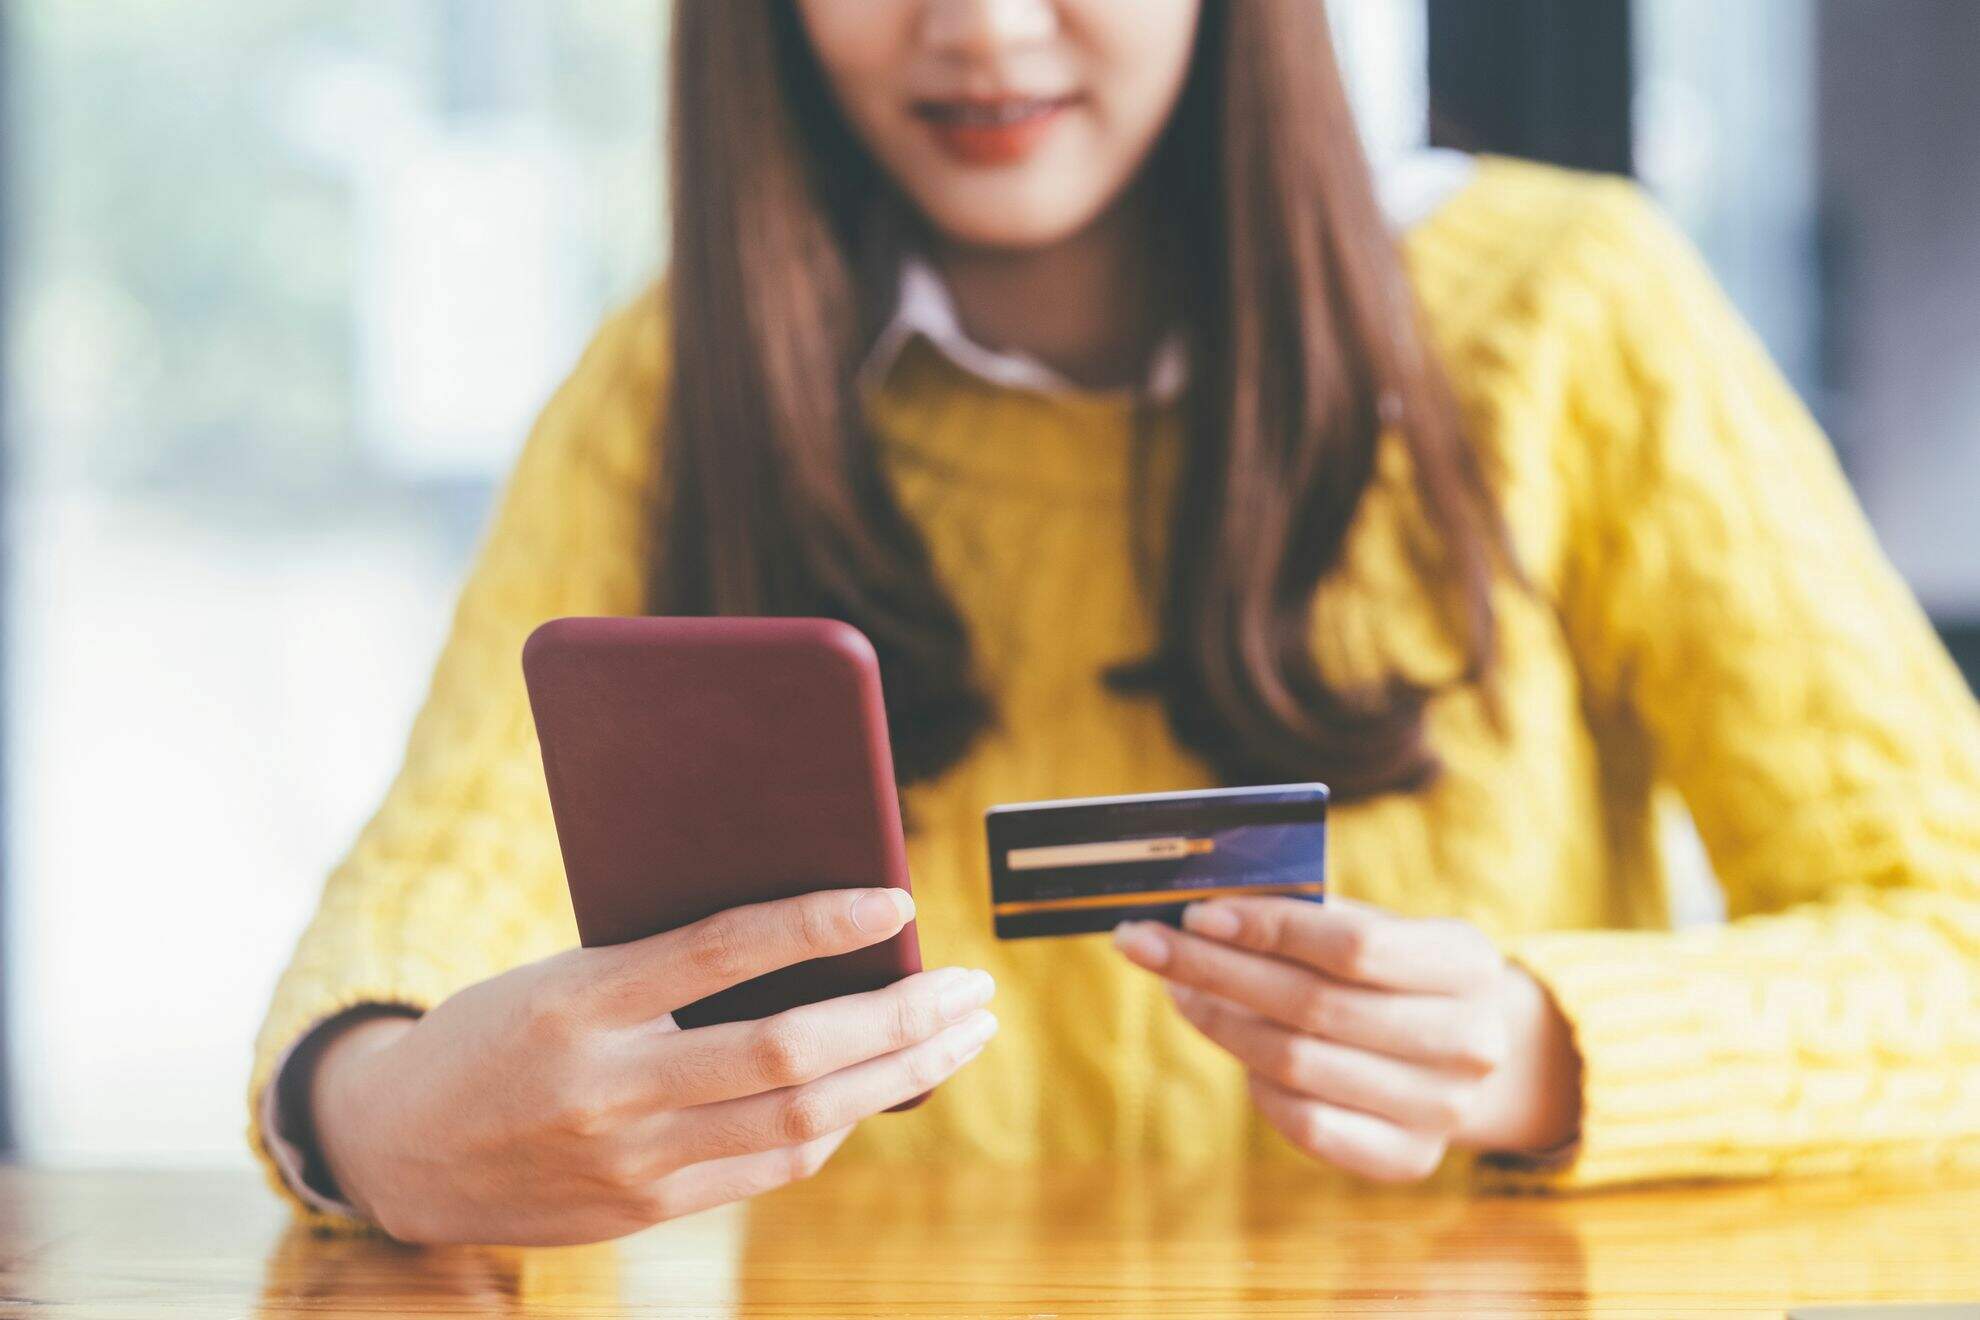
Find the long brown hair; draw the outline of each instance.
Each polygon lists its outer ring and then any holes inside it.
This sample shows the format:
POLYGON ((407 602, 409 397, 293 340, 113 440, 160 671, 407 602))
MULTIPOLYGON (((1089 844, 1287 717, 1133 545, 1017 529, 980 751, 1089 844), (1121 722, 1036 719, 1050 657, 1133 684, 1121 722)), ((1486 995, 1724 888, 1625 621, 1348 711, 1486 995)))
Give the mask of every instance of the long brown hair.
MULTIPOLYGON (((1495 643, 1489 587, 1504 538, 1444 381, 1427 348, 1394 240, 1377 204, 1319 0, 1206 0, 1185 89, 1146 170, 1180 282, 1175 294, 1192 370, 1184 404, 1188 448, 1167 526, 1157 651, 1107 681, 1161 699, 1177 738, 1230 783, 1325 778, 1342 801, 1422 785, 1438 766, 1422 729, 1427 690, 1396 678, 1366 690, 1339 690, 1322 676, 1312 646, 1315 589, 1338 562, 1386 427, 1406 446, 1418 500, 1438 544, 1427 558, 1474 681, 1490 671, 1495 643)), ((908 209, 839 115, 789 0, 683 0, 672 43, 673 365, 650 607, 671 614, 826 614, 860 626, 879 650, 900 782, 923 780, 954 764, 996 713, 973 681, 966 623, 936 577, 920 533, 895 502, 861 417, 855 373, 890 300, 908 209)))

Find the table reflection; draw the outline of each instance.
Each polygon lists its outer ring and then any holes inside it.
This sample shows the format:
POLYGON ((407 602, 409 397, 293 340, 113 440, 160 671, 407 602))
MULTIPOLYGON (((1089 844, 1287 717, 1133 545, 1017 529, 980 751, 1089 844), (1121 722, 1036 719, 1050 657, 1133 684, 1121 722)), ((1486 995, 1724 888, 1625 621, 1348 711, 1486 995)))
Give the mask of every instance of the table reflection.
POLYGON ((1254 1169, 1182 1175, 1130 1168, 1077 1170, 1048 1175, 976 1170, 945 1180, 904 1182, 883 1172, 860 1170, 834 1183, 842 1213, 820 1222, 798 1198, 766 1198, 748 1214, 739 1272, 742 1300, 771 1312, 799 1310, 825 1292, 851 1312, 906 1303, 941 1309, 1034 1313, 1196 1314, 1228 1304, 1283 1311, 1316 1301, 1435 1293, 1442 1314, 1464 1314, 1467 1298, 1529 1314, 1543 1297, 1555 1309, 1585 1295, 1581 1240, 1553 1203, 1529 1198, 1472 1198, 1445 1188, 1373 1191, 1316 1172, 1254 1169))
POLYGON ((370 1316, 431 1311, 473 1315, 732 1315, 1009 1314, 1176 1316, 1252 1308, 1265 1313, 1408 1310, 1441 1315, 1573 1315, 1632 1309, 1674 1314, 1718 1306, 1776 1315, 1790 1303, 1820 1300, 1941 1300, 1980 1293, 1980 1184, 1925 1181, 1875 1186, 1842 1179, 1660 1189, 1562 1197, 1475 1194, 1453 1179, 1425 1189, 1370 1189, 1318 1172, 1273 1168, 1186 1174, 1130 1167, 1047 1171, 842 1169, 753 1202, 658 1227, 614 1245, 549 1251, 405 1248, 376 1239, 326 1238, 291 1228, 266 1260, 261 1315, 370 1316))
POLYGON ((609 1314, 625 1302, 619 1276, 619 1248, 614 1245, 532 1250, 483 1247, 416 1248, 369 1236, 327 1236, 292 1224, 281 1236, 266 1262, 260 1305, 260 1316, 362 1317, 373 1320, 383 1314, 443 1313, 453 1315, 509 1316, 569 1313, 609 1314))

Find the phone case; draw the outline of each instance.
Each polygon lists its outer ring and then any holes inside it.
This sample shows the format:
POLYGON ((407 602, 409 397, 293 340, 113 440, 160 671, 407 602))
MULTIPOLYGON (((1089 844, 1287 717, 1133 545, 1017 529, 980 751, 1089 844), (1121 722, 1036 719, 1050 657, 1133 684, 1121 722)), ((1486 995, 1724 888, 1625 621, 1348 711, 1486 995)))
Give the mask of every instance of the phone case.
MULTIPOLYGON (((830 618, 561 618, 541 625, 524 644, 522 662, 580 937, 587 947, 630 941, 693 922, 726 908, 820 889, 910 884, 876 653, 861 631, 830 618)), ((882 987, 922 967, 913 922, 888 941, 847 954, 781 969, 681 1008, 673 1016, 684 1027, 762 1017, 803 1003, 882 987)))

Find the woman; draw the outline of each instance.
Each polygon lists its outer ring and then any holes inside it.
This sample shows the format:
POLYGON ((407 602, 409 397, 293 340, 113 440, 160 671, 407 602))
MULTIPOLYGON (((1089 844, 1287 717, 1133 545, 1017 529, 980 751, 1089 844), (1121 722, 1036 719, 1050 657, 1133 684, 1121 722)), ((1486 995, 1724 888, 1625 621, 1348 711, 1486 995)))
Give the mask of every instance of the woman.
POLYGON ((1869 535, 1821 437, 1689 252, 1627 185, 1506 162, 1478 162, 1393 241, 1356 141, 1318 5, 1202 0, 766 0, 679 5, 674 54, 671 281, 609 322, 532 434, 480 555, 397 784, 328 887, 267 1019, 251 1088, 257 1148, 316 1213, 367 1218, 405 1239, 546 1242, 602 1238, 805 1176, 825 1160, 1300 1159, 1382 1180, 1428 1177, 1456 1149, 1499 1176, 1551 1184, 1943 1163, 1980 1157, 1980 730, 1971 697, 1869 535), (644 612, 834 614, 865 629, 881 653, 919 906, 848 890, 744 909, 628 947, 577 951, 516 656, 544 617, 644 612), (1220 901, 1193 907, 1184 930, 1130 924, 1111 941, 991 941, 979 813, 995 801, 1317 778, 1334 786, 1333 884, 1355 902, 1220 901), (914 915, 934 972, 758 1023, 677 1030, 667 1011, 759 970, 885 938, 914 915), (1670 931, 1660 839, 1680 794, 1708 847, 1731 912, 1724 926, 1670 931), (927 1105, 863 1121, 932 1085, 927 1105))

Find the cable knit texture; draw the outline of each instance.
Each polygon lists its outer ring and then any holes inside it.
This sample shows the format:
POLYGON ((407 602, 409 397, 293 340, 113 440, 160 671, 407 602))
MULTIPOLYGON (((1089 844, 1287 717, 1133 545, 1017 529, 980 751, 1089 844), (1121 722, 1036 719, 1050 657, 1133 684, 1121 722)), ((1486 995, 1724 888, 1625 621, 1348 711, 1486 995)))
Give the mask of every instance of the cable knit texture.
MULTIPOLYGON (((1878 550, 1823 437, 1685 244, 1630 184, 1494 159, 1405 241, 1409 269, 1532 583, 1497 592, 1504 637, 1496 724, 1477 688, 1451 686, 1430 707, 1430 732, 1447 769, 1431 789, 1337 809, 1330 852, 1336 891, 1413 914, 1454 914, 1478 923, 1545 983, 1572 1022, 1585 1063, 1584 1129, 1570 1159, 1484 1175, 1549 1186, 1852 1168, 1980 1166, 1980 716, 1920 610, 1878 550), (1669 930, 1659 824, 1679 801, 1691 811, 1728 898, 1727 924, 1669 930)), ((868 399, 890 477, 971 625, 979 673, 1002 718, 953 771, 908 793, 921 940, 928 962, 987 966, 999 980, 1000 1038, 920 1109, 863 1123, 838 1161, 1304 1159, 1256 1119, 1237 1064, 1182 1023, 1156 985, 1097 937, 1000 944, 991 938, 981 811, 997 801, 1205 786, 1207 770, 1176 746, 1156 702, 1108 693, 1099 674, 1154 642, 1154 621, 1129 549, 1130 446, 1154 445, 1159 482, 1172 481, 1182 437, 1173 407, 1138 431, 1129 399, 1099 394, 1048 396, 985 384, 917 341, 868 399)), ((426 1007, 470 983, 576 940, 517 657, 523 637, 546 617, 640 611, 669 331, 658 289, 607 323, 530 437, 481 549, 396 784, 325 890, 259 1037, 249 1113, 283 1049, 331 1013, 365 1001, 426 1007)), ((1402 448, 1386 440, 1339 572, 1318 593, 1313 645, 1330 676, 1446 678, 1457 664, 1406 546, 1420 531, 1402 448)))

